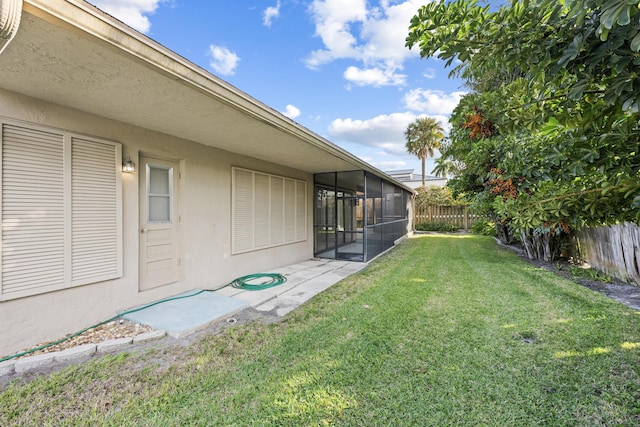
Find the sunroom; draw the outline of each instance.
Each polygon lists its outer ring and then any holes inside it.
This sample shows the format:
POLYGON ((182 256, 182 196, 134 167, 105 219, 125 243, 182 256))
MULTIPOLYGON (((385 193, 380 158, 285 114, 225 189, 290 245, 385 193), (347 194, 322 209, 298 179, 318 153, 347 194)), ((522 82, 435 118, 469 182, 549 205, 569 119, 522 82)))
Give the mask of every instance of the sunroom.
POLYGON ((406 235, 410 230, 410 222, 412 207, 410 192, 392 182, 370 172, 360 170, 314 174, 314 253, 315 257, 367 262, 393 246, 396 241, 406 235))

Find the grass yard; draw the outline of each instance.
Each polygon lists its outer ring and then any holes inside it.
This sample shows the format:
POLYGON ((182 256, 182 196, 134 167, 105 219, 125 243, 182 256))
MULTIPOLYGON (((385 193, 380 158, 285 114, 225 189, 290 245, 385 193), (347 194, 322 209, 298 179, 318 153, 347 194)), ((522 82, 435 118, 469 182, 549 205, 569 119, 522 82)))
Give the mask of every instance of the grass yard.
POLYGON ((640 424, 640 313, 596 293, 529 264, 485 236, 429 235, 412 238, 358 273, 311 300, 278 324, 256 322, 231 328, 218 335, 209 336, 188 347, 157 349, 135 357, 125 354, 102 358, 27 383, 10 385, 0 393, 0 425, 101 425, 304 426, 329 425, 352 426, 636 426, 640 424), (169 365, 156 362, 161 357, 177 360, 169 365))

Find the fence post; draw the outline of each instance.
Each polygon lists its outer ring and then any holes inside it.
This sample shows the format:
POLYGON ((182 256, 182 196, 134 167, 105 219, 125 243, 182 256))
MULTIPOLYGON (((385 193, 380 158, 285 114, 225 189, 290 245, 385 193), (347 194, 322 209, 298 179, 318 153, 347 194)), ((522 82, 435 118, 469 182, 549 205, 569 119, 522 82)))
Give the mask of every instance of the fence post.
POLYGON ((463 212, 464 218, 464 229, 467 230, 469 229, 469 222, 467 206, 465 204, 464 209, 464 214, 463 212))

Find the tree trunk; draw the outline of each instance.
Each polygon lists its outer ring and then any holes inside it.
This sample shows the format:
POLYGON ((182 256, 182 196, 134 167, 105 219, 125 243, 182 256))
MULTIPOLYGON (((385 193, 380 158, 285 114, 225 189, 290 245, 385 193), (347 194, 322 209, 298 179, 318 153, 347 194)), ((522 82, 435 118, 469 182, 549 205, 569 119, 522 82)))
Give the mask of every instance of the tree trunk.
POLYGON ((422 156, 421 158, 422 170, 422 187, 425 187, 426 178, 425 169, 426 169, 425 164, 426 156, 422 156))
POLYGON ((550 231, 540 233, 530 229, 520 231, 521 240, 526 256, 531 259, 543 260, 547 262, 552 262, 556 257, 556 252, 559 252, 560 240, 555 238, 550 231))
POLYGON ((507 224, 500 221, 498 217, 494 212, 490 210, 487 214, 488 216, 495 225, 496 231, 496 236, 503 244, 508 245, 512 244, 514 241, 513 233, 511 227, 507 224))

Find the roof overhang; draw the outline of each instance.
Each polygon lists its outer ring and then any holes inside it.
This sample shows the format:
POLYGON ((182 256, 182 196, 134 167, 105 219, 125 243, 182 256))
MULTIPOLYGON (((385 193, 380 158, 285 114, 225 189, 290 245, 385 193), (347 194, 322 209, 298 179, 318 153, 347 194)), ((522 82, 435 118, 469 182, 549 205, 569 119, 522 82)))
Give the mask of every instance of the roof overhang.
MULTIPOLYGON (((84 1, 72 0, 0 0, 6 3, 22 3, 22 14, 17 32, 0 55, 1 87, 11 91, 213 147, 312 173, 355 170, 365 170, 389 179, 383 172, 262 103, 84 1)), ((414 191, 401 183, 394 181, 408 191, 414 191)))

